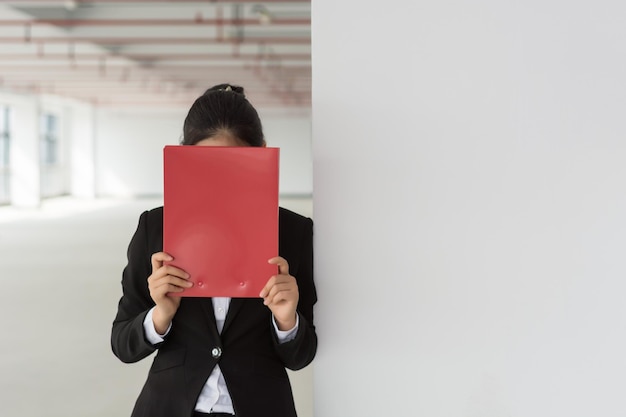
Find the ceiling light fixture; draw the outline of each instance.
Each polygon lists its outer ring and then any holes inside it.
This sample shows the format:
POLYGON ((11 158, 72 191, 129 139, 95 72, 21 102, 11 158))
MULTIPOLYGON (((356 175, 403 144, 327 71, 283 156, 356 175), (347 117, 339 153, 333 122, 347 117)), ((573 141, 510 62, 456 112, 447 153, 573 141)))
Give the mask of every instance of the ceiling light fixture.
POLYGON ((255 4, 252 8, 252 12, 257 14, 260 24, 264 25, 268 25, 272 22, 272 18, 273 18, 266 6, 259 4, 255 4))
POLYGON ((68 0, 64 2, 64 6, 66 10, 71 12, 72 11, 76 10, 76 9, 78 6, 77 1, 73 0, 68 0))

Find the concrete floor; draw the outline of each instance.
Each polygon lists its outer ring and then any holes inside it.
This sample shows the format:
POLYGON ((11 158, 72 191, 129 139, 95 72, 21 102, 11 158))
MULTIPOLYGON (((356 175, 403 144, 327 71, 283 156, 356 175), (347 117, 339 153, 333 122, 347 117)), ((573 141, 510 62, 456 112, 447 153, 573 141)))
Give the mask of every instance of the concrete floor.
MULTIPOLYGON (((80 200, 61 198, 46 201, 41 210, 20 210, 0 206, 0 280, 3 284, 0 294, 0 331, 2 335, 0 346, 0 417, 128 417, 151 362, 150 358, 136 364, 123 364, 111 353, 109 340, 111 324, 121 292, 120 281, 127 246, 142 211, 160 205, 159 200, 80 200)), ((312 366, 291 375, 300 417, 312 416, 312 366)), ((281 200, 281 205, 311 217, 311 200, 281 200)))

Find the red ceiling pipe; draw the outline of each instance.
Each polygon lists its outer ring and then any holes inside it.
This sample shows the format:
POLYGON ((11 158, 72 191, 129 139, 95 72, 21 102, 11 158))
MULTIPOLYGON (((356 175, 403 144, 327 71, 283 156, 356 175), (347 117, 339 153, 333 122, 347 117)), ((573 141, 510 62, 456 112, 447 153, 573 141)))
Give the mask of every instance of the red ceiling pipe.
MULTIPOLYGON (((81 20, 75 19, 45 19, 23 20, 0 20, 0 26, 44 25, 53 25, 67 27, 92 26, 191 26, 214 25, 218 26, 225 25, 264 25, 257 19, 224 19, 219 17, 214 19, 195 18, 193 19, 85 19, 81 20)), ((286 19, 277 18, 271 20, 270 25, 311 25, 311 19, 286 19)))
MULTIPOLYGON (((294 37, 262 38, 226 39, 222 40, 214 38, 147 38, 110 38, 88 37, 32 37, 27 41, 57 43, 80 42, 96 44, 113 45, 138 44, 203 44, 226 43, 233 43, 256 44, 260 43, 279 44, 311 44, 311 37, 292 38, 294 37)), ((19 37, 0 37, 0 43, 24 43, 26 39, 19 37)))
MULTIPOLYGON (((282 60, 311 60, 311 54, 291 53, 273 53, 269 55, 254 53, 239 54, 235 56, 231 53, 203 53, 167 54, 163 53, 155 54, 103 54, 83 53, 75 52, 75 59, 98 60, 103 58, 114 59, 116 58, 123 59, 154 61, 163 61, 212 60, 221 59, 226 60, 230 59, 271 60, 277 59, 282 60)), ((0 61, 40 59, 51 60, 60 60, 68 58, 66 53, 44 53, 43 44, 40 44, 36 54, 4 54, 0 53, 0 61)))
MULTIPOLYGON (((150 68, 144 70, 157 71, 172 71, 185 76, 205 74, 209 70, 213 71, 222 70, 226 70, 230 71, 237 70, 247 70, 259 67, 258 65, 248 65, 247 63, 237 64, 228 63, 216 65, 218 64, 200 66, 157 66, 150 68)), ((63 66, 46 66, 46 67, 27 65, 7 65, 2 68, 2 73, 16 73, 14 72, 24 73, 30 70, 35 70, 43 74, 50 72, 63 72, 66 68, 63 66)), ((280 66, 281 70, 289 73, 310 74, 311 63, 304 63, 299 65, 280 66)), ((100 62, 86 63, 78 61, 75 59, 70 59, 71 63, 77 63, 81 69, 86 70, 100 67, 100 62)), ((127 66, 122 66, 110 65, 109 70, 127 68, 127 66)), ((262 69, 271 69, 266 67, 260 67, 262 69)), ((136 67, 143 70, 144 68, 136 67)))
POLYGON ((223 8, 220 4, 216 11, 218 24, 217 31, 217 39, 222 40, 224 39, 224 31, 223 12, 223 8))
MULTIPOLYGON (((212 3, 244 3, 255 4, 259 1, 241 0, 161 0, 80 0, 80 4, 93 6, 98 4, 123 3, 152 3, 167 4, 196 3, 202 3, 206 5, 212 3)), ((8 6, 37 5, 51 3, 57 5, 61 4, 60 0, 6 0, 4 1, 8 6)), ((285 3, 310 4, 312 0, 263 0, 263 3, 285 3)))
MULTIPOLYGON (((78 0, 79 5, 88 5, 114 3, 168 3, 172 4, 189 3, 201 3, 205 4, 212 3, 255 3, 254 1, 246 0, 167 0, 78 0)), ((64 3, 60 0, 4 0, 4 3, 8 5, 20 5, 31 4, 35 5, 45 3, 52 3, 61 5, 64 3)), ((263 3, 311 3, 311 0, 263 0, 263 3)))

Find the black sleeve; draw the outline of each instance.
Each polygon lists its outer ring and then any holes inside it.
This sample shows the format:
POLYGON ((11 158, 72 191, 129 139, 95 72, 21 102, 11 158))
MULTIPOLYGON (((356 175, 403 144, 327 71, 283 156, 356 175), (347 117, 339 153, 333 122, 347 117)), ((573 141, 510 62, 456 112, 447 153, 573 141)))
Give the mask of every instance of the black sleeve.
POLYGON ((123 294, 119 302, 117 314, 112 326, 111 344, 114 354, 122 361, 127 363, 136 362, 151 354, 157 348, 145 339, 143 327, 143 322, 148 311, 155 305, 149 294, 147 279, 151 273, 151 255, 148 245, 148 231, 149 227, 148 212, 144 212, 140 217, 138 227, 129 245, 127 253, 127 264, 123 271, 122 284, 123 294))
POLYGON ((309 364, 315 356, 317 348, 317 338, 313 318, 313 308, 317 298, 313 277, 313 221, 307 218, 302 228, 297 271, 294 275, 297 281, 299 293, 298 312, 300 321, 296 337, 288 342, 280 344, 275 336, 275 347, 286 368, 296 370, 303 368, 309 364))

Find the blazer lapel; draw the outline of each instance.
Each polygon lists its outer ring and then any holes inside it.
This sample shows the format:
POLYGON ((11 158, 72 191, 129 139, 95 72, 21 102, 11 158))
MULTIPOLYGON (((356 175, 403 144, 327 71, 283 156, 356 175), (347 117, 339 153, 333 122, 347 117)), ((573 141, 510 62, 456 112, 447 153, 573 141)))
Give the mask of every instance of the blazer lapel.
POLYGON ((234 318, 238 313, 243 305, 244 299, 240 298, 232 298, 229 305, 227 314, 225 319, 224 326, 222 330, 222 334, 225 333, 232 322, 234 318))
POLYGON ((219 333, 217 329, 216 321, 212 302, 212 298, 202 298, 201 301, 202 309, 204 313, 204 317, 206 318, 207 324, 211 333, 217 341, 220 338, 219 333))

